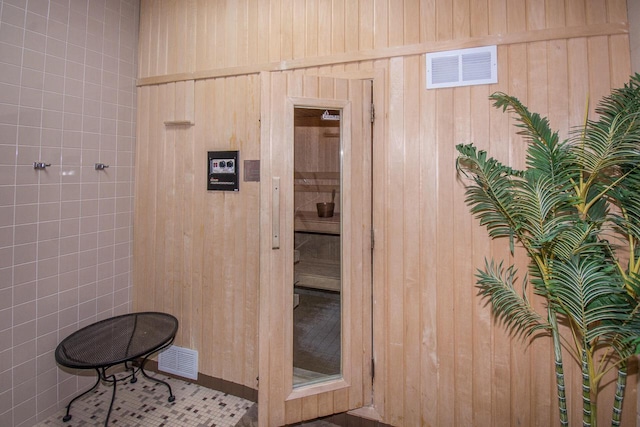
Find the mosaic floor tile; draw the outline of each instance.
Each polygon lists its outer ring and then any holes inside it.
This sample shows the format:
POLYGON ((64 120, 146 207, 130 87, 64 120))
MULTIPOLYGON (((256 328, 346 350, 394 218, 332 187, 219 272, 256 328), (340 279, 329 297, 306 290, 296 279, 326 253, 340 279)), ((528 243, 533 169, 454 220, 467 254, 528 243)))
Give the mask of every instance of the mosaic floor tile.
MULTIPOLYGON (((108 426, 135 427, 163 426, 172 427, 176 426, 193 427, 234 427, 254 403, 244 399, 183 381, 159 375, 158 377, 171 385, 175 398, 175 402, 168 402, 168 390, 164 385, 155 383, 140 376, 135 384, 123 383, 118 384, 115 399, 108 426)), ((46 420, 36 425, 36 427, 74 427, 103 425, 108 410, 112 392, 112 387, 101 384, 97 389, 74 402, 71 408, 72 419, 66 423, 62 421, 66 408, 61 410, 46 420)))

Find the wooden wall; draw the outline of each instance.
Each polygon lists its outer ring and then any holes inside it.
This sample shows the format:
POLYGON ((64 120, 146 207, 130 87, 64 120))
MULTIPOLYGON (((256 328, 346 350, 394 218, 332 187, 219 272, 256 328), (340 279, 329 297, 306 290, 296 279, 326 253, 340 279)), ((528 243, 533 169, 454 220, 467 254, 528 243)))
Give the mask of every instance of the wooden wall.
POLYGON ((259 76, 241 76, 222 79, 141 87, 138 94, 138 129, 136 155, 136 177, 134 243, 134 309, 139 310, 156 310, 167 311, 177 316, 180 322, 179 332, 175 345, 199 350, 199 371, 207 375, 253 388, 257 388, 257 332, 259 221, 259 182, 240 183, 240 192, 206 192, 207 150, 240 150, 241 159, 259 159, 259 95, 259 76), (194 125, 164 125, 165 121, 184 121, 193 121, 194 125))
MULTIPOLYGON (((200 351, 200 373, 257 388, 259 214, 258 183, 242 183, 239 194, 205 192, 205 151, 211 149, 240 149, 243 159, 259 159, 259 71, 300 68, 309 73, 353 74, 382 68, 385 78, 374 86, 377 116, 374 133, 383 136, 374 149, 374 352, 376 372, 372 413, 388 424, 449 426, 460 425, 558 425, 550 343, 545 338, 527 344, 510 339, 475 294, 473 272, 487 256, 510 257, 504 242, 490 242, 463 205, 464 189, 454 170, 455 143, 473 141, 507 163, 523 165, 525 150, 508 116, 490 108, 487 96, 498 89, 517 96, 533 110, 547 115, 563 135, 582 120, 588 96, 594 102, 627 80, 630 69, 625 0, 317 0, 141 1, 134 255, 135 309, 170 310, 182 321, 177 343, 200 351), (424 52, 498 43, 499 83, 495 85, 425 91, 424 52), (194 126, 165 126, 163 122, 193 116, 194 126)), ((579 372, 569 368, 570 414, 574 424, 580 419, 579 372)), ((635 376, 624 407, 627 423, 636 417, 635 376)), ((609 417, 610 393, 604 393, 601 403, 602 423, 609 417)))

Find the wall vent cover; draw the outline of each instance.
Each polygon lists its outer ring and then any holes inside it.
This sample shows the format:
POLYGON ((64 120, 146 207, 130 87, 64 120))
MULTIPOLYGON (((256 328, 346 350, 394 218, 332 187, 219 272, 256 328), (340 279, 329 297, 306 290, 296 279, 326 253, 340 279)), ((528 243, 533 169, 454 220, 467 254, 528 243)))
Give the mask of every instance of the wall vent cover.
POLYGON ((486 84, 490 84, 497 83, 497 51, 496 46, 486 46, 484 47, 438 52, 430 53, 426 54, 427 82, 427 89, 486 84))
POLYGON ((180 347, 172 345, 158 355, 158 368, 159 370, 183 377, 196 380, 198 376, 198 352, 194 350, 180 347))

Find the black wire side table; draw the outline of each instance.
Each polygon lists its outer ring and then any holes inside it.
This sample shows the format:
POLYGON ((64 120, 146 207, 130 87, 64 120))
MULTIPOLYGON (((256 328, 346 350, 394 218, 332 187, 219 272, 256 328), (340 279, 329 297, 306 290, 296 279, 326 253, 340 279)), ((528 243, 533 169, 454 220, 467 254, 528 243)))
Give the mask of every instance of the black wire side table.
POLYGON ((142 312, 122 315, 103 320, 87 326, 73 333, 60 342, 55 351, 55 360, 60 366, 76 369, 94 369, 98 375, 95 385, 88 390, 72 399, 67 406, 66 415, 62 418, 65 422, 71 419, 70 409, 73 402, 95 389, 101 381, 112 384, 113 388, 111 401, 104 425, 107 426, 115 397, 117 383, 129 380, 134 384, 137 380, 136 374, 140 372, 147 378, 157 383, 162 383, 168 388, 169 394, 168 402, 176 400, 168 383, 148 375, 144 370, 144 366, 151 355, 164 349, 172 344, 178 328, 178 320, 170 314, 157 312, 142 312), (127 374, 117 376, 113 373, 107 373, 108 369, 119 364, 124 364, 127 374))

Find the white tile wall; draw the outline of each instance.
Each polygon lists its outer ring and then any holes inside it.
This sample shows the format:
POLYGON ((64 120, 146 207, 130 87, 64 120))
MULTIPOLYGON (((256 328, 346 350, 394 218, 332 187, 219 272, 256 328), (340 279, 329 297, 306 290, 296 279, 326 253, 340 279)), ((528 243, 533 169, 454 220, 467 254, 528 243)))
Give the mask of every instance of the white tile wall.
POLYGON ((134 162, 136 95, 135 87, 139 0, 0 0, 0 426, 31 426, 64 406, 68 398, 89 385, 87 380, 65 372, 56 367, 53 352, 58 342, 71 332, 96 320, 129 311, 131 282, 133 169, 134 162), (35 161, 51 163, 45 171, 36 171, 32 166, 35 161), (103 171, 96 171, 93 164, 101 162, 111 166, 103 171))

